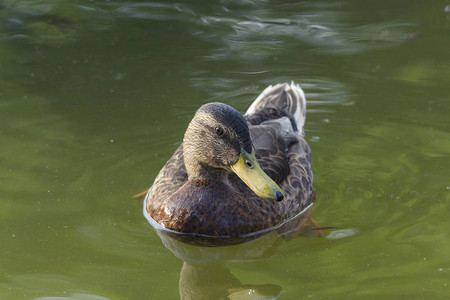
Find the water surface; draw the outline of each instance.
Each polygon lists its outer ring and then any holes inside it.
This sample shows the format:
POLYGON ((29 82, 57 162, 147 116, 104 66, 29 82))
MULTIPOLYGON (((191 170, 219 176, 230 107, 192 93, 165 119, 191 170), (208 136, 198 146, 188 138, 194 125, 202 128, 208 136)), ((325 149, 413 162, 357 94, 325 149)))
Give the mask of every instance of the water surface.
POLYGON ((450 293, 450 218, 450 122, 449 85, 450 71, 450 8, 445 1, 234 1, 184 2, 106 1, 2 1, 0 5, 0 241, 0 299, 177 299, 185 291, 199 292, 208 299, 231 293, 234 297, 243 296, 234 287, 252 286, 283 299, 446 299, 450 293), (318 200, 311 213, 320 226, 338 227, 322 231, 322 236, 267 241, 237 249, 240 255, 219 253, 231 262, 194 269, 188 259, 170 251, 142 215, 141 203, 130 196, 149 187, 160 168, 180 144, 185 128, 196 109, 205 102, 222 101, 243 112, 267 85, 294 80, 304 88, 308 102, 306 134, 313 152, 314 177, 318 200), (200 278, 196 283, 185 279, 200 278))

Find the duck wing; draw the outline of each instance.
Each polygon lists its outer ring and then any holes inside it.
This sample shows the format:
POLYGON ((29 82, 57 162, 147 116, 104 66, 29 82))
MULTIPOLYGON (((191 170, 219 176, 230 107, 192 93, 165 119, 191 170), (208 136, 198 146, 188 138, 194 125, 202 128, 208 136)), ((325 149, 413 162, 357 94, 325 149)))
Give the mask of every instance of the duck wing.
POLYGON ((162 206, 164 202, 174 193, 187 181, 188 177, 186 169, 184 162, 183 151, 183 145, 181 144, 176 150, 170 159, 166 163, 160 171, 155 179, 153 184, 151 188, 152 190, 152 195, 157 195, 157 197, 153 197, 152 200, 147 202, 147 209, 149 210, 150 206, 153 205, 155 211, 162 206))
POLYGON ((310 203, 313 187, 313 178, 311 162, 311 151, 304 137, 303 127, 306 114, 306 101, 302 90, 299 85, 285 83, 267 87, 252 104, 248 110, 245 116, 249 125, 250 133, 257 157, 263 170, 286 192, 285 202, 288 210, 298 211, 310 203))
POLYGON ((291 82, 291 84, 286 83, 268 86, 255 100, 248 109, 245 115, 249 123, 253 125, 259 124, 265 121, 277 119, 283 116, 287 117, 291 120, 293 129, 294 131, 298 131, 303 134, 303 128, 306 116, 306 99, 303 91, 300 86, 291 82))

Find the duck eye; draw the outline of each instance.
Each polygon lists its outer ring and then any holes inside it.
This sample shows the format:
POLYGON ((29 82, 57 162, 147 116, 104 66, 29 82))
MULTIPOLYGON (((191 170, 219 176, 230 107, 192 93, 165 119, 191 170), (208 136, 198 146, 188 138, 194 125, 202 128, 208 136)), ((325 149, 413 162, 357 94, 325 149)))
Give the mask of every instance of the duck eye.
POLYGON ((222 132, 224 132, 222 127, 216 127, 215 130, 217 135, 220 136, 224 133, 222 132))

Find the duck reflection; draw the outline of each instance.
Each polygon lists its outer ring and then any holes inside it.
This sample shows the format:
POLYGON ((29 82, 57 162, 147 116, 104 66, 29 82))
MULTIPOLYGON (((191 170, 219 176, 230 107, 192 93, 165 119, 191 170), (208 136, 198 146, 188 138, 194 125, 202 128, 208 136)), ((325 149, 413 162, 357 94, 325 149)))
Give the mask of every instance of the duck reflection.
MULTIPOLYGON (((316 236, 320 234, 320 230, 315 230, 315 224, 309 216, 309 211, 285 224, 281 227, 256 238, 251 236, 248 241, 235 245, 206 247, 204 238, 200 242, 202 246, 194 245, 192 237, 183 242, 183 237, 175 237, 174 233, 160 228, 156 228, 157 232, 163 243, 175 256, 184 261, 180 274, 179 287, 180 299, 276 299, 282 294, 282 288, 276 284, 266 283, 248 284, 239 280, 228 268, 228 262, 248 262, 268 258, 276 254, 281 244, 285 241, 299 236, 310 235, 316 236)), ((217 241, 211 243, 216 245, 217 241)))
POLYGON ((246 284, 242 284, 228 269, 225 263, 217 263, 205 265, 195 265, 185 262, 184 263, 180 273, 179 290, 181 299, 276 299, 281 293, 281 287, 273 284, 252 285, 246 284))

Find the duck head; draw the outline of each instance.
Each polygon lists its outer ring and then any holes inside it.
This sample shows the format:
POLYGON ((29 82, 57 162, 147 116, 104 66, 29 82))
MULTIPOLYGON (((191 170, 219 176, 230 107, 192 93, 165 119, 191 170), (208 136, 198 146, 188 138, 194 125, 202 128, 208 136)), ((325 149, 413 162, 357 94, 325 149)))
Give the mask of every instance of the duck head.
POLYGON ((202 178, 217 180, 224 180, 229 171, 234 172, 254 193, 263 198, 280 201, 284 198, 284 192, 261 168, 256 158, 255 153, 250 137, 249 129, 246 120, 238 111, 223 103, 208 103, 199 108, 187 128, 183 141, 183 151, 185 164, 189 179, 202 178))

